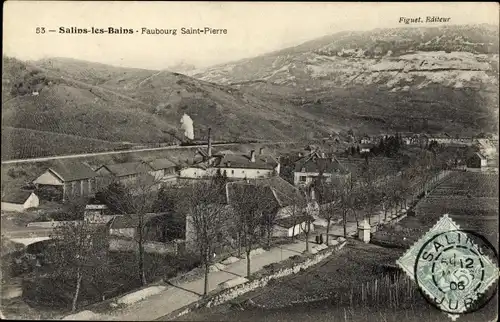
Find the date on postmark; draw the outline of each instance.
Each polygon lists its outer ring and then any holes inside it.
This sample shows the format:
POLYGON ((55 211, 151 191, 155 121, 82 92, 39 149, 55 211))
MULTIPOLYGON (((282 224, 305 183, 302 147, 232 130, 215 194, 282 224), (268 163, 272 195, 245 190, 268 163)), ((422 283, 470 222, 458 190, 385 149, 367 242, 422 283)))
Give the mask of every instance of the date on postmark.
POLYGON ((463 230, 445 214, 432 229, 406 252, 396 263, 415 281, 421 292, 428 302, 450 316, 454 320, 461 315, 476 311, 485 305, 494 294, 489 289, 499 278, 498 259, 494 248, 487 239, 475 232, 463 230))

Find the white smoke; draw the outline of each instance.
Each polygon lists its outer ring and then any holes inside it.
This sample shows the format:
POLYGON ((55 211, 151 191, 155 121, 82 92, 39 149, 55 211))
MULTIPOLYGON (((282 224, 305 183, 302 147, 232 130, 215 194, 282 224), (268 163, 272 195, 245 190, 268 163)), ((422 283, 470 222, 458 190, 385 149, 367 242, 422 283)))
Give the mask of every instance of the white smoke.
POLYGON ((181 123, 181 127, 184 131, 184 135, 191 140, 194 139, 194 134, 193 121, 189 115, 185 114, 184 114, 181 119, 180 121, 181 123))

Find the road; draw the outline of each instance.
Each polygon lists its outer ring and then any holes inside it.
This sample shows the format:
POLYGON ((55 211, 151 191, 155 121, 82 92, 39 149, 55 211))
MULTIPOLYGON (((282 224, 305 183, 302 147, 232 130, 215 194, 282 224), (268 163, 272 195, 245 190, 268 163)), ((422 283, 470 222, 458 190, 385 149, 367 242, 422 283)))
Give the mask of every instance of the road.
MULTIPOLYGON (((206 143, 201 145, 185 146, 171 146, 155 148, 148 148, 136 149, 102 152, 88 153, 67 155, 55 156, 42 157, 36 158, 22 159, 1 161, 2 165, 7 164, 15 164, 36 162, 40 162, 63 159, 72 159, 77 158, 90 157, 102 155, 107 155, 128 153, 165 150, 184 149, 202 148, 207 147, 206 143)), ((213 146, 224 146, 241 145, 247 143, 214 143, 213 146)), ((260 144, 291 144, 296 142, 283 142, 261 141, 260 144)))

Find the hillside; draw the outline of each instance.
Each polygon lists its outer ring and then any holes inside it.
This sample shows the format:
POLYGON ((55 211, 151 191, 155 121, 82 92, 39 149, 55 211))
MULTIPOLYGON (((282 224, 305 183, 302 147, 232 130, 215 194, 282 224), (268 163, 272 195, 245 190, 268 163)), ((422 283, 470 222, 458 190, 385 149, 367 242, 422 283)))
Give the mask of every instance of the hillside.
POLYGON ((213 82, 224 84, 261 80, 267 82, 311 89, 322 87, 343 87, 359 85, 374 85, 394 91, 404 91, 423 88, 433 83, 460 88, 477 85, 498 85, 498 52, 499 48, 498 27, 489 25, 475 25, 473 26, 452 26, 413 28, 379 29, 363 32, 343 32, 313 40, 300 45, 253 58, 216 66, 202 70, 188 72, 193 77, 213 82))
POLYGON ((189 76, 220 84, 231 84, 241 89, 284 102, 291 102, 296 108, 335 122, 340 125, 347 124, 360 131, 376 132, 392 130, 473 135, 482 132, 498 132, 498 84, 499 48, 498 27, 489 25, 416 28, 378 29, 365 32, 343 32, 313 40, 300 45, 260 56, 191 72, 189 76))
MULTIPOLYGON (((41 145, 38 150, 45 155, 62 154, 64 145, 72 145, 71 151, 84 152, 127 144, 174 143, 184 139, 180 126, 180 118, 185 112, 193 119, 195 139, 205 139, 209 126, 213 129, 214 139, 236 141, 242 139, 297 140, 326 136, 333 132, 352 130, 365 133, 405 131, 473 135, 483 132, 498 132, 498 30, 492 25, 422 28, 379 29, 366 32, 344 32, 310 41, 301 45, 249 59, 189 72, 189 76, 173 72, 118 67, 66 58, 53 58, 29 62, 3 57, 2 88, 2 128, 42 131, 44 139, 52 133, 59 135, 56 139, 37 140, 41 145), (75 145, 74 138, 103 140, 101 147, 94 140, 75 145)), ((11 143, 12 152, 2 154, 2 158, 31 157, 30 148, 11 143)), ((20 140, 30 132, 17 131, 20 140)))
MULTIPOLYGON (((115 144, 173 142, 184 140, 180 126, 180 118, 186 112, 194 121, 195 139, 205 139, 208 127, 212 127, 215 140, 262 139, 288 140, 314 135, 323 135, 331 129, 332 125, 306 112, 296 111, 288 106, 262 99, 257 96, 229 86, 217 85, 195 79, 176 73, 117 67, 101 64, 62 58, 47 59, 34 62, 22 62, 12 58, 3 57, 4 67, 2 78, 2 128, 9 128, 39 131, 60 136, 48 141, 38 150, 43 150, 45 155, 60 154, 66 152, 65 144, 72 145, 71 150, 77 152, 90 152, 87 147, 94 144, 89 141, 75 146, 74 137, 106 141, 102 148, 115 144), (70 135, 64 144, 60 135, 70 135)), ((2 154, 2 158, 34 156, 27 147, 19 146, 9 141, 24 141, 13 138, 13 140, 2 141, 2 145, 12 147, 11 152, 2 154)))

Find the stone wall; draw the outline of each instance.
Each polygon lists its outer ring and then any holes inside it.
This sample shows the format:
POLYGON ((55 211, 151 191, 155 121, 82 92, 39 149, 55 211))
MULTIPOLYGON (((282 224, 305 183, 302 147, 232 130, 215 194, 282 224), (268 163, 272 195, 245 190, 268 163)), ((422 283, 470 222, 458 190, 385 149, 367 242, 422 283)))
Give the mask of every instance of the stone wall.
POLYGON ((346 242, 345 241, 334 248, 329 248, 317 253, 315 256, 307 259, 303 262, 288 268, 284 268, 270 275, 262 277, 223 291, 216 295, 206 302, 205 306, 208 307, 219 305, 258 288, 266 286, 270 280, 276 279, 297 273, 301 270, 306 269, 318 263, 333 254, 335 250, 344 246, 346 242))
MULTIPOLYGON (((176 244, 172 242, 170 243, 164 243, 148 241, 144 243, 144 248, 145 252, 149 253, 168 254, 176 254, 177 249, 176 244)), ((126 239, 121 239, 113 238, 109 240, 109 251, 137 251, 139 245, 135 241, 126 239)))

